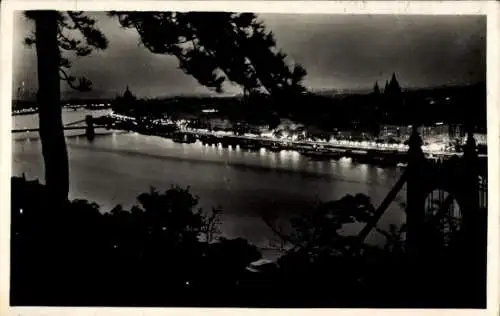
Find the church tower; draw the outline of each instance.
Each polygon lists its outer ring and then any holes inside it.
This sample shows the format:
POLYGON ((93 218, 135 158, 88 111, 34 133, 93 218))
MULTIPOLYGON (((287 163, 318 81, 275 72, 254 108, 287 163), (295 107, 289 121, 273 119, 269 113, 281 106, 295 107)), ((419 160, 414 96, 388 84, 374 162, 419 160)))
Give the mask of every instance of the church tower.
POLYGON ((386 116, 389 120, 394 122, 400 120, 403 115, 400 107, 404 105, 404 101, 401 88, 394 72, 390 80, 391 81, 386 81, 386 86, 384 92, 385 106, 385 110, 386 116))
POLYGON ((400 93, 401 93, 401 88, 398 81, 397 81, 395 73, 393 73, 392 76, 391 80, 389 84, 389 88, 391 93, 396 95, 400 93))
POLYGON ((378 85, 378 83, 376 80, 373 90, 373 94, 378 95, 380 94, 380 89, 378 85))

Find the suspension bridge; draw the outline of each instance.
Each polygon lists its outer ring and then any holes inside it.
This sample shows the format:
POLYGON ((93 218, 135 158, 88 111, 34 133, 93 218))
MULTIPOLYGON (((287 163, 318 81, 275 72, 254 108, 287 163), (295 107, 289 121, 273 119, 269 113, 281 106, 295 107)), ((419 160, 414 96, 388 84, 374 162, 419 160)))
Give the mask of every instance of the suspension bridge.
MULTIPOLYGON (((95 118, 91 115, 87 115, 84 119, 75 121, 64 125, 63 130, 67 131, 68 130, 85 130, 85 134, 88 139, 91 140, 95 137, 95 128, 109 128, 109 125, 103 124, 95 124, 95 118), (83 123, 85 125, 77 125, 83 123)), ((12 130, 12 133, 21 133, 38 132, 41 130, 38 128, 27 128, 23 129, 16 129, 12 130)))

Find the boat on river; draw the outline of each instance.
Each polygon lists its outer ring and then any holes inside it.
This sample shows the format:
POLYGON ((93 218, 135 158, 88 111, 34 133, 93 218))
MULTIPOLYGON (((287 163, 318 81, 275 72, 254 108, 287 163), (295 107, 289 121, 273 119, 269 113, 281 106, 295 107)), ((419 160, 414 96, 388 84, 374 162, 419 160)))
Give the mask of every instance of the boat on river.
POLYGON ((273 143, 266 146, 267 151, 268 150, 274 152, 279 152, 284 149, 283 148, 279 143, 273 143))
POLYGON ((343 157, 345 155, 342 153, 326 149, 302 149, 298 151, 300 154, 313 159, 327 160, 331 160, 332 159, 337 160, 343 157))
POLYGON ((196 141, 196 137, 192 134, 182 133, 175 133, 173 136, 172 140, 177 143, 188 143, 188 144, 197 142, 196 141))
POLYGON ((256 141, 250 140, 246 139, 248 140, 242 140, 242 141, 239 145, 241 149, 253 150, 257 150, 261 147, 256 141))

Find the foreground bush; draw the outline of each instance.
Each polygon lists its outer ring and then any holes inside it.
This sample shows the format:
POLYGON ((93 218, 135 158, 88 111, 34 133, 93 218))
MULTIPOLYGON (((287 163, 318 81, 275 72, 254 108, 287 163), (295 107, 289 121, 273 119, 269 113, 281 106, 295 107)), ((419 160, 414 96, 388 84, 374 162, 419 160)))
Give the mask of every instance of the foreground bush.
MULTIPOLYGON (((389 243, 383 248, 360 244, 356 237, 342 236, 339 232, 343 225, 355 222, 366 222, 374 214, 369 198, 361 195, 348 196, 338 201, 316 204, 292 221, 292 233, 287 235, 275 229, 276 233, 294 247, 284 252, 277 262, 265 265, 260 273, 249 272, 247 266, 262 257, 258 249, 242 239, 230 240, 218 237, 217 220, 220 209, 207 214, 196 208, 198 201, 187 189, 175 187, 163 192, 153 190, 138 197, 139 205, 125 211, 119 206, 104 215, 95 203, 79 200, 69 202, 58 208, 46 199, 45 188, 36 181, 31 182, 21 178, 12 178, 11 301, 12 305, 127 306, 220 306, 292 307, 482 307, 485 303, 485 258, 470 258, 461 246, 463 242, 447 248, 436 247, 436 239, 429 240, 429 252, 424 256, 410 259, 405 253, 400 231, 394 229, 386 233, 389 243)), ((271 227, 273 220, 265 218, 271 227)))
POLYGON ((129 211, 117 207, 109 213, 102 214, 96 204, 81 200, 70 201, 60 209, 51 208, 51 201, 45 200, 44 187, 36 181, 30 182, 20 178, 12 178, 12 304, 45 305, 49 304, 92 305, 165 304, 180 305, 193 303, 187 299, 196 292, 205 293, 204 297, 210 297, 219 289, 229 289, 234 286, 250 262, 262 258, 257 248, 240 239, 230 240, 222 238, 213 243, 218 209, 210 215, 195 208, 198 201, 188 190, 174 187, 162 193, 153 190, 138 197, 140 204, 129 211))

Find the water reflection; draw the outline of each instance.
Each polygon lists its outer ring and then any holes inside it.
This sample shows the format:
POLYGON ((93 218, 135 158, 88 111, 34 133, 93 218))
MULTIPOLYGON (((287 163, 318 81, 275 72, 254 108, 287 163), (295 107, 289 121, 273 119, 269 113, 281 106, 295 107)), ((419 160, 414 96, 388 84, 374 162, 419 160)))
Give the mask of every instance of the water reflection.
MULTIPOLYGON (((361 179, 368 181, 369 173, 369 169, 367 164, 361 164, 360 163, 358 171, 359 170, 361 175, 361 179)), ((373 170, 373 169, 374 168, 370 169, 373 170)))
POLYGON ((117 141, 117 136, 116 132, 113 131, 111 135, 111 140, 113 148, 116 148, 118 144, 117 141))
POLYGON ((300 160, 301 157, 299 153, 295 151, 291 151, 291 160, 292 164, 295 169, 298 167, 300 160))
POLYGON ((277 155, 278 157, 277 153, 270 152, 269 154, 270 166, 272 167, 276 167, 277 165, 277 155))
POLYGON ((352 166, 352 160, 351 158, 343 157, 338 160, 338 161, 341 165, 346 166, 352 166))

